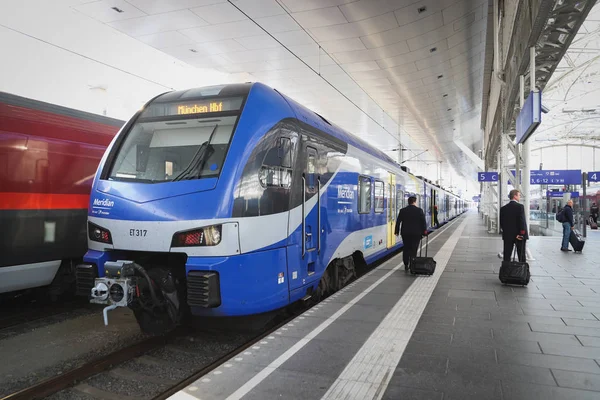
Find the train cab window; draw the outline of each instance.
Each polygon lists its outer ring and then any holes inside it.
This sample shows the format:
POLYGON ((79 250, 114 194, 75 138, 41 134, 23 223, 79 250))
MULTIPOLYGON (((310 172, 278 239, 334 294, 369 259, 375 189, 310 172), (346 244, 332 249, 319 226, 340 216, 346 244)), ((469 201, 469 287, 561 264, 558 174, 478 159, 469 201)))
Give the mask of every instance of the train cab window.
POLYGON ((118 148, 108 174, 108 180, 117 180, 148 183, 197 179, 219 176, 237 120, 237 116, 225 116, 214 118, 184 116, 178 119, 157 117, 139 118, 128 132, 123 142, 118 148))
POLYGON ((369 177, 359 176, 359 213, 370 213, 371 207, 371 181, 369 177))
POLYGON ((374 187, 374 201, 375 199, 374 209, 375 213, 383 213, 384 211, 384 185, 383 181, 375 180, 374 187))

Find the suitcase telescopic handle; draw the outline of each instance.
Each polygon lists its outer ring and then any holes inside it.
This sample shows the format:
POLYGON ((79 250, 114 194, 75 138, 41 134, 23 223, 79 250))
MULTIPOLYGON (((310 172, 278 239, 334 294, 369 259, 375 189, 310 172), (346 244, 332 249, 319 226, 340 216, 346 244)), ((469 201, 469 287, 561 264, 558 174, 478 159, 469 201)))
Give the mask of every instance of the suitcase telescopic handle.
MULTIPOLYGON (((428 255, 428 235, 424 235, 426 236, 426 258, 428 255)), ((419 257, 422 257, 422 239, 421 237, 420 246, 419 257)))
MULTIPOLYGON (((513 262, 516 261, 515 258, 515 256, 517 252, 518 243, 514 248, 512 256, 512 260, 513 262)), ((519 240, 516 242, 521 242, 522 253, 524 250, 525 244, 525 240, 523 237, 523 239, 519 241, 519 240)))

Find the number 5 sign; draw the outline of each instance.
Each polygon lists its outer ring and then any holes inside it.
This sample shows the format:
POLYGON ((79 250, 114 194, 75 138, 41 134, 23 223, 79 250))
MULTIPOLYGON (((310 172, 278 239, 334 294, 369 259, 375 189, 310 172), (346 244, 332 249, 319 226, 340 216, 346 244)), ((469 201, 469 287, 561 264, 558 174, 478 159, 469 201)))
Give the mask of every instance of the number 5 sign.
POLYGON ((498 180, 498 172, 480 172, 482 173, 478 173, 478 182, 486 182, 490 181, 493 182, 497 182, 498 180))

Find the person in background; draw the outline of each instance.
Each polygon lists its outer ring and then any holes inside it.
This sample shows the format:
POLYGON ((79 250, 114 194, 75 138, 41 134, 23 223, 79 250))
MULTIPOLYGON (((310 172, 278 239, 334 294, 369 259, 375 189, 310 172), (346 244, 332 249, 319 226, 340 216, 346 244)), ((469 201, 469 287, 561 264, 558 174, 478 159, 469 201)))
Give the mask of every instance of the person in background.
POLYGON ((416 206, 416 196, 412 196, 408 198, 408 206, 401 209, 398 215, 395 226, 395 235, 397 236, 401 233, 403 244, 403 259, 405 270, 408 270, 411 259, 416 256, 418 246, 423 235, 427 235, 427 225, 424 213, 422 209, 416 206))
POLYGON ((569 240, 571 232, 574 228, 573 209, 572 210, 573 200, 569 200, 566 205, 562 211, 562 215, 563 235, 561 249, 559 250, 566 252, 571 251, 569 248, 569 240))
POLYGON ((438 206, 436 205, 434 205, 433 216, 433 224, 434 224, 436 228, 439 228, 438 214, 438 206))
POLYGON ((591 207, 590 210, 590 214, 592 217, 595 223, 597 224, 598 220, 599 210, 599 208, 596 202, 594 202, 591 207))
POLYGON ((518 257, 520 262, 526 262, 525 242, 528 238, 527 228, 526 224, 524 206, 518 202, 521 194, 519 190, 513 189, 509 194, 510 202, 500 208, 500 225, 502 232, 502 238, 504 243, 503 260, 510 262, 514 246, 516 245, 518 257))

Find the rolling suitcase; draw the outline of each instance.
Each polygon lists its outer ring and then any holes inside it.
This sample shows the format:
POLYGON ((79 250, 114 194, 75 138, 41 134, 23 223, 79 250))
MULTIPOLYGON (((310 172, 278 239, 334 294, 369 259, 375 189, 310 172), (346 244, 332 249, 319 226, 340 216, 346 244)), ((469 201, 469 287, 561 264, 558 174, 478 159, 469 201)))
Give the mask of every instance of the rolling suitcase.
POLYGON ((499 273, 499 277, 500 281, 504 284, 510 284, 526 286, 530 280, 530 270, 529 266, 527 262, 520 262, 515 260, 516 247, 513 253, 511 261, 502 261, 501 267, 499 273))
POLYGON ((591 215, 588 219, 589 225, 591 229, 598 229, 598 226, 596 222, 594 222, 594 219, 591 215))
POLYGON ((432 275, 435 271, 436 266, 436 262, 432 257, 427 257, 428 247, 428 236, 427 234, 426 247, 426 253, 425 257, 422 257, 422 247, 421 245, 419 256, 411 259, 410 266, 410 273, 413 274, 428 275, 432 275))
POLYGON ((582 250, 585 244, 585 241, 577 229, 573 229, 570 234, 569 241, 575 252, 582 252, 582 250))

